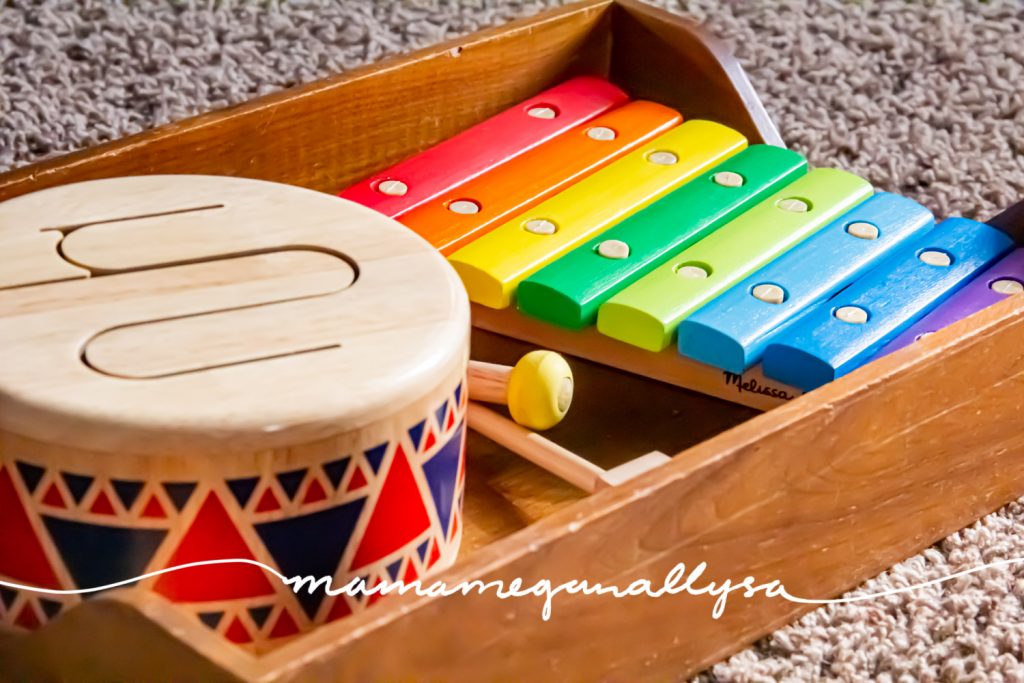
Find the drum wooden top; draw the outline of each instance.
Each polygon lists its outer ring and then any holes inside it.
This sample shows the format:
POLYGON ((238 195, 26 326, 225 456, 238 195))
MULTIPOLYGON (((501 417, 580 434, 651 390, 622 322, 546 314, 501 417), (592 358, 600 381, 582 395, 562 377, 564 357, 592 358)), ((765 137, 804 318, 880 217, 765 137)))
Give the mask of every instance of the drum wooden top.
POLYGON ((455 274, 426 242, 390 219, 342 199, 299 188, 260 181, 208 176, 142 176, 80 183, 47 190, 0 204, 0 347, 0 429, 46 441, 143 452, 165 449, 164 438, 176 448, 267 448, 321 438, 360 427, 422 397, 464 367, 469 326, 467 298, 455 274))

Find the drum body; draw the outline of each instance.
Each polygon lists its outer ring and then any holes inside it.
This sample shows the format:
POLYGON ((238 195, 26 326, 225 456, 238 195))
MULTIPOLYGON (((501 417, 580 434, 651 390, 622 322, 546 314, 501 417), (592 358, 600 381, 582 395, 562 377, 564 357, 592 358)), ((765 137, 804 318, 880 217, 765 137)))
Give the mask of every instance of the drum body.
MULTIPOLYGON (((233 558, 261 563, 285 576, 331 577, 336 588, 357 577, 372 585, 384 580, 412 580, 453 562, 460 542, 469 316, 465 295, 453 271, 429 245, 392 220, 333 196, 260 181, 198 176, 144 176, 67 185, 0 204, 0 311, 0 553, 0 581, 58 591, 106 586, 171 567, 233 558)), ((253 651, 265 650, 308 628, 364 609, 376 599, 294 593, 276 575, 254 563, 202 564, 153 576, 131 587, 161 596, 227 639, 253 651)), ((87 597, 4 589, 0 619, 4 628, 33 631, 87 597)))

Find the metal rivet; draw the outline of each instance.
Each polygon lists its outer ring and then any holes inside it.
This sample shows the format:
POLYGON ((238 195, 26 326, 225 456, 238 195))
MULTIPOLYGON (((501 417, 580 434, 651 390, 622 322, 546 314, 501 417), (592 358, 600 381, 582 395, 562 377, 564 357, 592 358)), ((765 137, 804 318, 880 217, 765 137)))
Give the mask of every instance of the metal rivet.
POLYGON ((846 230, 849 235, 866 240, 873 240, 878 238, 879 234, 879 229, 874 225, 868 222, 858 221, 847 226, 846 230))
POLYGON ((617 136, 616 131, 610 128, 601 126, 590 128, 587 132, 587 136, 593 140, 604 141, 614 140, 617 136))
POLYGON ((713 181, 720 186, 735 188, 743 185, 745 180, 741 174, 729 171, 717 172, 713 177, 713 181))
POLYGON ((919 255, 919 259, 926 264, 939 267, 947 267, 951 265, 952 261, 949 255, 944 252, 936 250, 925 250, 919 255))
POLYGON ((676 269, 676 272, 678 276, 691 279, 706 279, 709 275, 708 271, 703 267, 696 265, 684 265, 676 269))
POLYGON ((1003 278, 994 281, 990 284, 990 288, 997 293, 1004 295, 1012 295, 1024 292, 1024 284, 1016 280, 1007 278, 1003 278))
POLYGON ((649 154, 647 158, 649 162, 657 165, 670 166, 678 163, 679 159, 677 155, 670 151, 656 151, 649 154))
POLYGON ((867 322, 868 318, 868 313, 865 309, 855 306, 844 306, 839 308, 834 312, 834 316, 841 321, 852 324, 863 324, 867 322))
POLYGON ((557 112, 551 107, 544 105, 538 105, 530 108, 527 112, 529 116, 540 119, 548 119, 548 120, 556 118, 557 112))
POLYGON ((787 198, 779 201, 777 205, 781 210, 796 213, 801 213, 808 212, 810 208, 809 204, 803 200, 796 198, 787 198))
POLYGON ((454 201, 449 204, 448 208, 451 212, 459 214, 468 215, 477 214, 480 210, 480 206, 476 201, 463 199, 454 201))
POLYGON ((764 283, 755 286, 752 291, 752 295, 756 298, 764 302, 772 304, 780 304, 784 302, 786 297, 785 289, 777 285, 768 283, 764 283))
POLYGON ((598 254, 606 258, 613 259, 624 259, 628 257, 630 253, 629 246, 624 242, 619 240, 611 239, 601 242, 598 246, 598 254))
POLYGON ((531 219, 526 221, 523 227, 528 232, 539 235, 549 235, 554 234, 557 230, 555 223, 547 219, 531 219))
POLYGON ((381 182, 377 185, 377 189, 380 193, 391 196, 404 196, 408 191, 408 187, 404 182, 397 180, 386 180, 381 182))

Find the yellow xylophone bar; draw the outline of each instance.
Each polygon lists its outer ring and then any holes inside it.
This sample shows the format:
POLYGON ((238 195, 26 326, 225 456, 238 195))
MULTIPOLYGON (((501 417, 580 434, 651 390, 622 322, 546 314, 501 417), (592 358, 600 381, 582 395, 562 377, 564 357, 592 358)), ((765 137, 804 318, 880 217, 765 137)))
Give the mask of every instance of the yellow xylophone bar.
POLYGON ((494 308, 509 307, 519 282, 543 266, 746 147, 746 139, 738 132, 713 122, 694 120, 686 122, 521 215, 507 222, 453 254, 449 260, 462 279, 472 301, 494 308))

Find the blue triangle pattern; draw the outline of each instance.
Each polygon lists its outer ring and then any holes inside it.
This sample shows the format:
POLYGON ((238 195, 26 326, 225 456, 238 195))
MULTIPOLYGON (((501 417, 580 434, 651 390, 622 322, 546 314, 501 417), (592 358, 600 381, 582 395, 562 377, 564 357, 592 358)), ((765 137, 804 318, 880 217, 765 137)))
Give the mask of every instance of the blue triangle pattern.
POLYGON ((299 469, 278 474, 276 478, 289 499, 293 500, 308 470, 306 469, 299 469))
POLYGON ((6 609, 10 609, 10 608, 17 596, 17 592, 15 590, 5 587, 0 587, 0 599, 6 609))
POLYGON ((321 467, 334 488, 338 487, 347 469, 350 458, 346 457, 325 464, 321 467))
POLYGON ((375 475, 379 472, 380 467, 387 450, 389 444, 386 442, 365 451, 364 454, 371 466, 372 470, 375 475))
POLYGON ((455 406, 461 405, 462 382, 460 381, 458 385, 456 386, 454 394, 455 396, 455 406))
POLYGON ((130 509, 140 493, 143 487, 144 483, 140 481, 116 480, 112 480, 111 483, 115 492, 126 510, 130 509))
POLYGON ((76 503, 80 503, 94 480, 93 477, 68 473, 62 473, 62 477, 76 503))
POLYGON ((226 482, 229 489, 235 498, 241 508, 244 508, 251 497, 259 481, 259 477, 244 478, 229 480, 226 482))
POLYGON ((48 620, 52 620, 61 610, 63 606, 60 602, 43 598, 40 598, 39 603, 48 620))
POLYGON ((212 630, 216 630, 224 615, 223 611, 218 611, 216 612, 203 612, 198 614, 199 620, 205 625, 212 630))
POLYGON ((387 571, 392 581, 396 581, 402 562, 401 558, 387 566, 387 571))
POLYGON ((429 543, 429 538, 422 543, 422 544, 417 547, 417 553, 422 563, 425 559, 425 558, 429 543))
MULTIPOLYGON (((348 544, 365 502, 365 497, 311 514, 255 525, 257 533, 284 575, 288 577, 313 575, 313 577, 332 576, 336 573, 342 555, 348 544)), ((321 589, 310 595, 308 588, 295 595, 309 618, 313 619, 326 593, 321 589)))
POLYGON ((16 465, 23 481, 30 494, 34 492, 45 472, 44 468, 19 461, 17 461, 16 465))
POLYGON ((408 430, 409 435, 415 451, 418 452, 420 448, 420 443, 426 423, 425 419, 408 430))
POLYGON ((454 502, 459 464, 459 460, 463 427, 461 424, 448 441, 431 459, 424 463, 423 468, 442 527, 446 539, 454 502))
POLYGON ((196 482, 169 482, 162 485, 175 507, 179 512, 184 508, 190 498, 196 487, 196 482))
POLYGON ((249 614, 258 628, 262 629, 267 620, 272 609, 272 606, 266 606, 254 607, 248 609, 249 614))
POLYGON ((439 427, 442 432, 444 429, 444 419, 446 415, 448 403, 446 399, 441 405, 435 412, 438 427, 439 427))
POLYGON ((43 515, 43 520, 77 588, 92 588, 139 576, 143 573, 166 534, 166 530, 107 526, 57 518, 43 515))

